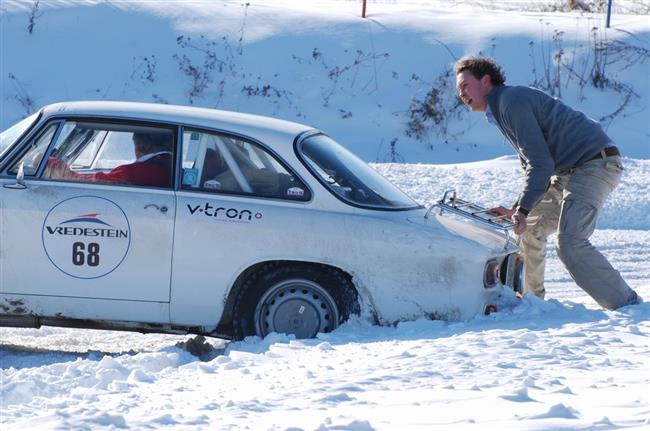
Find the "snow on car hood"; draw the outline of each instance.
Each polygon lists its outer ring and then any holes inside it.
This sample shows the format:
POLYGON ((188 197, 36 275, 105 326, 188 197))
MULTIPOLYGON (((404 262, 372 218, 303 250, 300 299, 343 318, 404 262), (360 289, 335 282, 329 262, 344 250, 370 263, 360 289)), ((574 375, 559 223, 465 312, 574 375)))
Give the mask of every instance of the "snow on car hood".
POLYGON ((505 231, 491 228, 469 220, 460 219, 448 214, 440 214, 432 212, 428 218, 423 217, 408 217, 410 222, 427 226, 440 225, 448 231, 452 233, 476 242, 496 253, 509 253, 517 249, 516 240, 512 235, 508 236, 505 231))

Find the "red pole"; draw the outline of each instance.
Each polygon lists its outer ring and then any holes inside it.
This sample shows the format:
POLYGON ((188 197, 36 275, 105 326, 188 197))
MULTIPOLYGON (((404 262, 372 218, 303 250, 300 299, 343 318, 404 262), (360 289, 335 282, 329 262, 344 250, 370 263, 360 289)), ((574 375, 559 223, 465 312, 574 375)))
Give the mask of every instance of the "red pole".
POLYGON ((366 0, 363 0, 362 3, 362 18, 366 18, 366 0))

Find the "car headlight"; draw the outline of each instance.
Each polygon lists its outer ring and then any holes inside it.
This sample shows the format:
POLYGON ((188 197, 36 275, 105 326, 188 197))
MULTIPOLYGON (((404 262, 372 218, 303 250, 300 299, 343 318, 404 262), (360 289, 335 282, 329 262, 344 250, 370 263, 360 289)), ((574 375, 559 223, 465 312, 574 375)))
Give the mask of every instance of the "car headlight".
POLYGON ((484 286, 487 290, 487 288, 491 288, 497 285, 500 281, 500 271, 501 265, 496 259, 492 259, 487 262, 485 267, 484 276, 484 286))

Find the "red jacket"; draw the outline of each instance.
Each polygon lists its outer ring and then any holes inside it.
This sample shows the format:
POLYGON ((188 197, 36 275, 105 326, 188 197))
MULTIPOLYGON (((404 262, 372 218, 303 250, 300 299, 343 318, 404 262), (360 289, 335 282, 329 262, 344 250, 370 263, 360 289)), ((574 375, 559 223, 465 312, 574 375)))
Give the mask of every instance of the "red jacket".
POLYGON ((136 161, 132 163, 118 166, 108 172, 99 172, 92 174, 82 174, 72 171, 61 160, 51 157, 48 163, 48 168, 52 168, 52 172, 60 171, 64 165, 63 174, 59 175, 51 175, 52 179, 64 178, 75 179, 88 182, 99 182, 161 187, 171 187, 172 158, 170 153, 164 153, 155 156, 143 161, 136 161))
POLYGON ((118 166, 106 173, 100 172, 90 175, 90 181, 115 183, 140 185, 145 186, 171 187, 171 174, 172 158, 170 153, 163 153, 141 162, 136 161, 132 163, 118 166))

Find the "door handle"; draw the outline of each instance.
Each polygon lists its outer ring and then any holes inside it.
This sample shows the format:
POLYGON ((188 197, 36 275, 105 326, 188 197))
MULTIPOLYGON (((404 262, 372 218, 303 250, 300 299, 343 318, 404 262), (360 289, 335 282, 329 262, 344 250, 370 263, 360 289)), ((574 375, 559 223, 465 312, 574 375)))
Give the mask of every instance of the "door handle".
POLYGON ((144 206, 144 209, 154 208, 164 214, 168 211, 168 208, 165 206, 159 206, 155 204, 148 204, 144 206))

